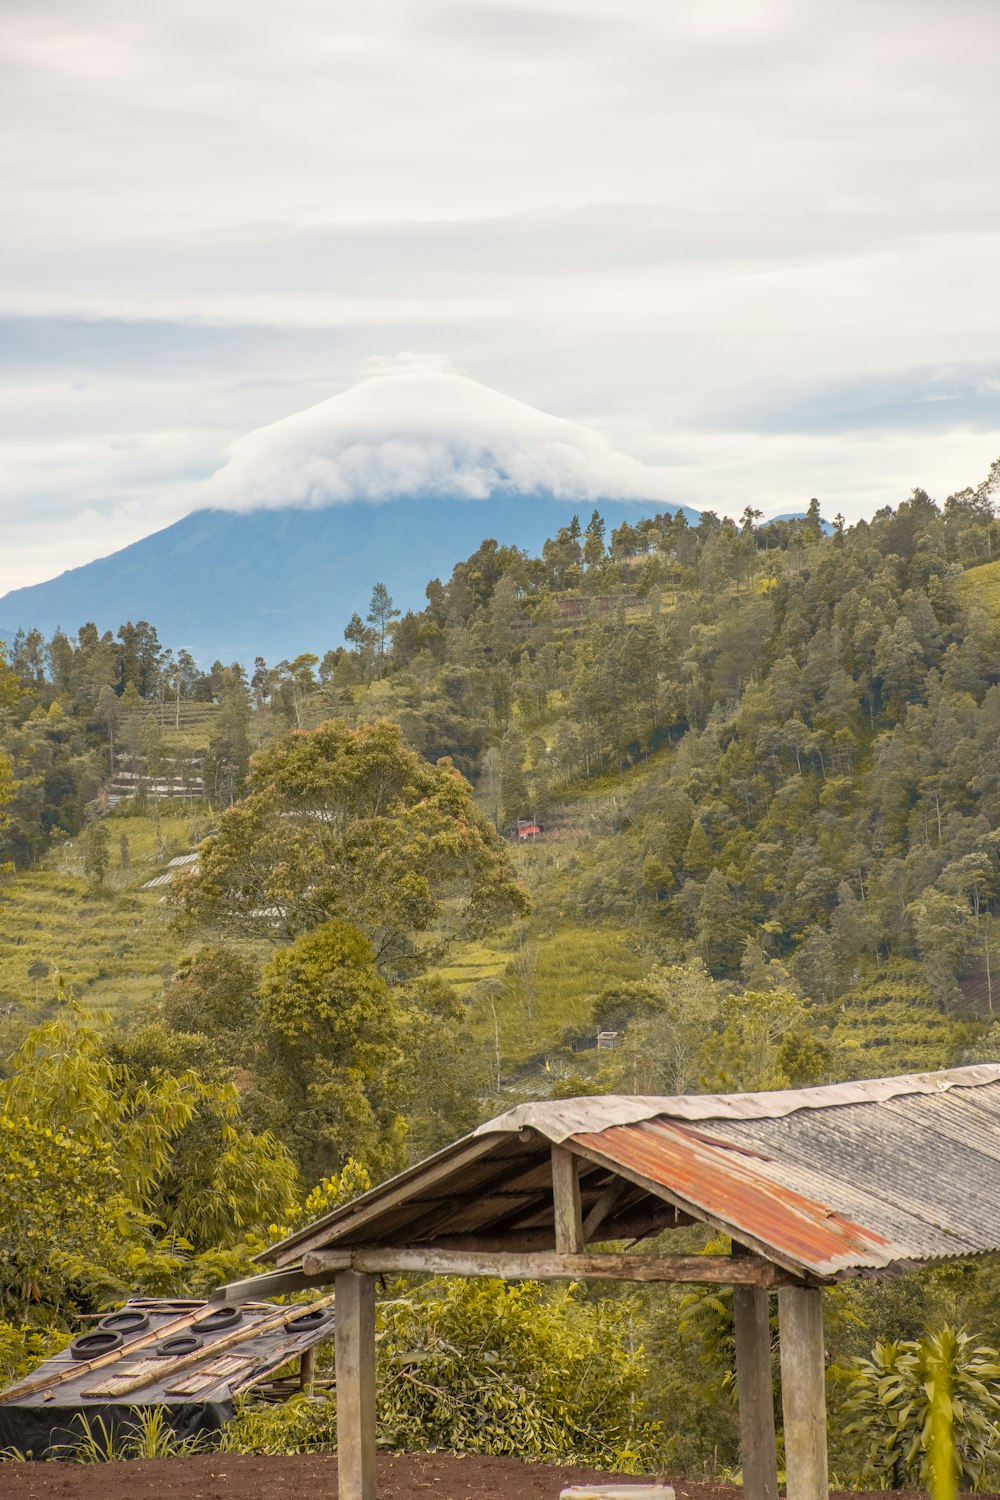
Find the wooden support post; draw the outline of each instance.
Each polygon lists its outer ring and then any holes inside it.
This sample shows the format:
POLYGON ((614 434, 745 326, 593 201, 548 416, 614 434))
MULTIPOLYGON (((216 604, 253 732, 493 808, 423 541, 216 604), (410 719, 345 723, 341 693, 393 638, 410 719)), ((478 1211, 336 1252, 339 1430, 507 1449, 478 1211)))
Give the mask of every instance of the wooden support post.
POLYGON ((551 1150, 556 1251, 561 1254, 578 1254, 583 1250, 584 1242, 581 1199, 577 1157, 563 1146, 553 1145, 551 1150))
POLYGON ((737 1379, 743 1473, 743 1493, 746 1500, 777 1500, 778 1491, 768 1292, 760 1287, 745 1285, 734 1287, 733 1293, 737 1379))
POLYGON ((822 1295, 818 1287, 786 1287, 778 1290, 782 1389, 786 1468, 787 1500, 828 1500, 827 1438, 822 1295))
POLYGON ((299 1387, 301 1391, 311 1394, 315 1380, 316 1346, 311 1346, 301 1352, 299 1364, 299 1387))
POLYGON ((339 1500, 376 1500, 375 1442, 375 1305, 373 1277, 349 1270, 336 1274, 335 1339, 339 1500))

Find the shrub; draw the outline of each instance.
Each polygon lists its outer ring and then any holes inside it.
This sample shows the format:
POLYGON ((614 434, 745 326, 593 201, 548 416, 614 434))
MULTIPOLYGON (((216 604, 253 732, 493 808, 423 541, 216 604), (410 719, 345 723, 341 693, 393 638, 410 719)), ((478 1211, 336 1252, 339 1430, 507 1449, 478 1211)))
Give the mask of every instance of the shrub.
MULTIPOLYGON (((572 1288, 550 1296, 536 1282, 507 1285, 493 1280, 430 1282, 413 1294, 381 1305, 378 1316, 379 1334, 377 1420, 381 1447, 457 1451, 580 1463, 635 1472, 655 1467, 659 1450, 658 1426, 644 1420, 645 1358, 631 1340, 632 1301, 628 1298, 587 1302, 572 1288)), ((226 1443, 240 1451, 282 1453, 335 1447, 335 1397, 295 1397, 282 1408, 242 1407, 226 1443)))
POLYGON ((958 1487, 966 1490, 983 1488, 998 1447, 1000 1411, 1000 1353, 988 1346, 974 1346, 971 1334, 947 1327, 918 1341, 876 1343, 870 1358, 857 1361, 845 1412, 856 1417, 845 1429, 845 1435, 857 1439, 857 1466, 852 1478, 857 1487, 895 1489, 927 1485, 931 1477, 931 1440, 941 1409, 950 1405, 958 1487))

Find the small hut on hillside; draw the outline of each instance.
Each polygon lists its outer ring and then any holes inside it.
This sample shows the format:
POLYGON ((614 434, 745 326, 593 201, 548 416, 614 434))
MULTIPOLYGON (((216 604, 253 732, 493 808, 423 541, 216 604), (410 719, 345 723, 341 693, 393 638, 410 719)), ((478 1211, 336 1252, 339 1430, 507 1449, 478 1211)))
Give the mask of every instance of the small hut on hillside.
POLYGON ((340 1500, 375 1500, 374 1275, 405 1272, 516 1278, 719 1283, 733 1285, 744 1482, 748 1500, 777 1500, 768 1298, 773 1289, 778 1297, 788 1500, 824 1500, 828 1493, 822 1288, 844 1277, 892 1274, 936 1261, 1000 1251, 1000 1063, 941 1072, 770 1093, 665 1098, 605 1096, 523 1104, 272 1247, 261 1258, 279 1269, 220 1290, 215 1297, 227 1301, 335 1282, 340 1500), (610 1247, 701 1222, 732 1237, 732 1256, 645 1254, 610 1247))

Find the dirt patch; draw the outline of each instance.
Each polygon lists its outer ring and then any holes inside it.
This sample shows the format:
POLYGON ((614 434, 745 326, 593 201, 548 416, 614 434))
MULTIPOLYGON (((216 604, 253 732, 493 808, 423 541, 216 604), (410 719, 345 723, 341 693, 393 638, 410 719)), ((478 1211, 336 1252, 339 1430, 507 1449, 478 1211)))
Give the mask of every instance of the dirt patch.
MULTIPOLYGON (((337 1495, 337 1458, 329 1454, 259 1457, 218 1454, 192 1458, 82 1465, 63 1461, 0 1465, 0 1498, 8 1500, 148 1500, 184 1496, 188 1500, 334 1500, 337 1495)), ((589 1482, 643 1482, 634 1476, 603 1474, 593 1470, 522 1463, 512 1459, 440 1454, 386 1454, 378 1459, 378 1500, 409 1500, 426 1495, 428 1500, 557 1500, 562 1487, 589 1482)), ((678 1500, 742 1500, 741 1489, 673 1479, 678 1500)), ((924 1500, 915 1492, 899 1492, 894 1500, 924 1500)), ((842 1500, 863 1500, 857 1494, 842 1500)), ((976 1500, 1000 1500, 996 1495, 976 1500)))

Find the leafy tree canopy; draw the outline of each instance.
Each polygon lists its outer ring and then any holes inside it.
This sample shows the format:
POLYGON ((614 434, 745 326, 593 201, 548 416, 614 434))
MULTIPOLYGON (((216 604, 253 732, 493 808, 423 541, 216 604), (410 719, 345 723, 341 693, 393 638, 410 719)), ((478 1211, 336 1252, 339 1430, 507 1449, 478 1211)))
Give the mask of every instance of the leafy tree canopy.
POLYGON ((352 728, 330 720, 312 732, 291 732, 253 759, 250 776, 251 794, 222 815, 219 832, 203 845, 200 874, 192 880, 184 901, 191 916, 225 925, 291 939, 335 918, 352 924, 372 943, 378 963, 394 974, 421 969, 436 945, 423 935, 479 935, 527 908, 527 896, 516 880, 504 845, 474 802, 470 787, 448 761, 430 766, 404 745, 401 729, 386 722, 352 728))

